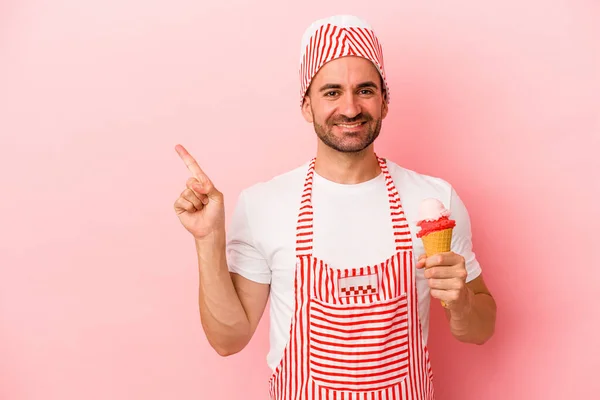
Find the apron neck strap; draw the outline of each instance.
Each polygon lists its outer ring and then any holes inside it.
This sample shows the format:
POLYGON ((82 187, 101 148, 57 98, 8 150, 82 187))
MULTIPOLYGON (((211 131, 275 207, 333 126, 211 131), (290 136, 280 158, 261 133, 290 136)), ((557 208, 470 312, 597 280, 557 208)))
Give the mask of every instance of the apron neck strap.
MULTIPOLYGON (((314 180, 315 166, 316 158, 313 158, 310 162, 303 189, 297 222, 296 237, 296 253, 298 257, 305 256, 311 256, 313 248, 313 216, 312 191, 314 180)), ((381 171, 384 176, 387 189, 390 209, 390 214, 393 227, 396 251, 400 251, 412 248, 410 233, 407 236, 408 226, 401 203, 398 191, 391 176, 385 159, 377 156, 381 171)))

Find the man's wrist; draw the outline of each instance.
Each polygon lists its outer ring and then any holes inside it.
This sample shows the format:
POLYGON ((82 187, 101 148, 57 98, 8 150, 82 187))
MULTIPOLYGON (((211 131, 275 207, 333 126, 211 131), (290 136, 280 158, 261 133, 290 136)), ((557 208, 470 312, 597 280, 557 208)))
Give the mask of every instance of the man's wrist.
POLYGON ((456 321, 464 321, 468 319, 473 307, 474 298, 475 294, 469 287, 466 287, 464 304, 460 309, 450 310, 450 316, 451 320, 456 321))
POLYGON ((195 244, 198 249, 207 249, 218 248, 226 245, 226 235, 225 230, 216 230, 201 238, 194 237, 195 244))
POLYGON ((194 238, 196 248, 199 262, 199 266, 205 265, 206 266, 214 266, 211 269, 215 271, 219 270, 218 266, 226 265, 226 236, 224 231, 215 231, 201 238, 194 238))

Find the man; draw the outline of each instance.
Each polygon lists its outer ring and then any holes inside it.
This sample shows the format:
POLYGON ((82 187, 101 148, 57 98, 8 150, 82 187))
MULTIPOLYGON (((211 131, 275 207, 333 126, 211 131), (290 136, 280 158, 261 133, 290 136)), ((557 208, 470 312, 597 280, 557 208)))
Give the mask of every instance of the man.
POLYGON ((472 250, 470 224, 466 208, 450 184, 440 179, 416 173, 375 155, 374 144, 388 111, 389 95, 381 47, 371 27, 354 16, 339 15, 314 22, 303 35, 300 69, 302 114, 318 135, 316 158, 297 168, 241 192, 227 235, 225 231, 223 196, 182 146, 175 147, 193 175, 174 205, 182 224, 194 236, 199 264, 199 304, 202 324, 210 345, 223 357, 241 351, 251 339, 270 297, 270 349, 267 360, 273 372, 270 382, 271 399, 433 399, 434 395, 427 343, 430 297, 443 301, 452 334, 460 341, 481 344, 493 335, 496 307, 472 250), (424 198, 439 198, 456 221, 451 251, 426 258, 421 240, 416 237, 419 202, 424 198))

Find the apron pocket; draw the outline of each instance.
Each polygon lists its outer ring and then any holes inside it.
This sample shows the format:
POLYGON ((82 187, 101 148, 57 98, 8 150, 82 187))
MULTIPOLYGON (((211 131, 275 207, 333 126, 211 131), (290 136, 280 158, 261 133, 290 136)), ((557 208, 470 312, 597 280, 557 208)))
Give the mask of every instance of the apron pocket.
POLYGON ((369 392, 381 390, 397 384, 406 378, 409 366, 408 311, 407 296, 404 294, 393 299, 372 303, 344 305, 329 304, 312 298, 309 303, 309 367, 312 380, 319 386, 335 391, 348 391, 369 392))

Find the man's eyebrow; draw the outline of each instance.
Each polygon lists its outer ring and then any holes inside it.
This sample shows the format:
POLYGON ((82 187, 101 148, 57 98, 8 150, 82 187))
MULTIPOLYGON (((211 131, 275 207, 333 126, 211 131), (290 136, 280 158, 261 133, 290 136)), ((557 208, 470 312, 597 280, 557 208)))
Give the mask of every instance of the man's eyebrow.
POLYGON ((364 82, 357 85, 357 88, 364 88, 369 87, 377 89, 378 87, 378 86, 375 82, 371 81, 366 81, 368 82, 364 82))
MULTIPOLYGON (((319 88, 319 92, 320 92, 327 90, 336 89, 341 89, 343 85, 330 83, 326 84, 319 88)), ((372 81, 368 81, 360 83, 356 86, 358 89, 371 87, 377 89, 378 87, 376 83, 372 81)))
POLYGON ((343 87, 339 84, 333 84, 329 83, 331 84, 326 84, 322 86, 319 90, 319 92, 326 90, 333 89, 340 89, 343 87))

